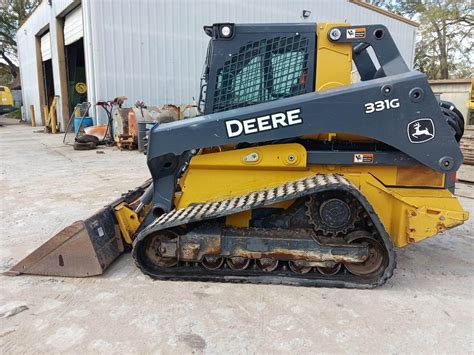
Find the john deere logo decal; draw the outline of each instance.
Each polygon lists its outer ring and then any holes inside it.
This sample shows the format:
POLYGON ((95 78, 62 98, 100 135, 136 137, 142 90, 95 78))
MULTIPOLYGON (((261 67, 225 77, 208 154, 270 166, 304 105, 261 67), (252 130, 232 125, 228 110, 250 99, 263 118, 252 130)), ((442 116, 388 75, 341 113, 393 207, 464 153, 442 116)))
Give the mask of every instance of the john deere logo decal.
POLYGON ((246 135, 257 133, 264 131, 282 128, 303 123, 303 119, 300 115, 302 109, 298 108, 289 111, 273 113, 274 114, 259 117, 246 119, 241 121, 236 119, 226 121, 225 124, 228 138, 232 138, 237 137, 243 134, 246 135))
POLYGON ((407 131, 408 137, 411 143, 424 143, 434 138, 435 136, 435 129, 434 124, 432 120, 428 118, 423 118, 410 122, 407 127, 407 131))

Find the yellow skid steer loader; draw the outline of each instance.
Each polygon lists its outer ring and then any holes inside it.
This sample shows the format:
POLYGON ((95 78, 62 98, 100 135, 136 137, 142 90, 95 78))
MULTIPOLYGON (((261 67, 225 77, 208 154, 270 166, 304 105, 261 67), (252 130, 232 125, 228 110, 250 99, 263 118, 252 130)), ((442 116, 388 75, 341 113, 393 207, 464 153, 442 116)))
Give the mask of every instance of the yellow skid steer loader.
POLYGON ((199 104, 203 114, 193 119, 155 125, 150 133, 147 162, 152 178, 143 185, 127 193, 85 221, 76 222, 62 231, 10 270, 10 274, 31 274, 81 277, 101 274, 124 250, 131 250, 136 264, 145 274, 157 279, 268 283, 315 286, 371 288, 381 285, 391 277, 396 264, 394 247, 404 247, 461 224, 469 217, 454 196, 455 175, 463 160, 459 145, 464 129, 464 118, 451 103, 436 100, 424 74, 407 68, 386 26, 380 25, 350 25, 346 23, 296 24, 246 24, 220 23, 203 27, 210 40, 203 74, 199 104))

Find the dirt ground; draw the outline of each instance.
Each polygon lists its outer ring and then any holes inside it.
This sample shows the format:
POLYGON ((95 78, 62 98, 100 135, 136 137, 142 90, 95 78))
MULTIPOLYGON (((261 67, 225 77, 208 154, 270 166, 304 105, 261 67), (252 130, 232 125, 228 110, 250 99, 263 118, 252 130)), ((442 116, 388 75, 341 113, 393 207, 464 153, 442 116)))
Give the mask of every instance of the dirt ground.
MULTIPOLYGON (((473 219, 462 226, 431 239, 398 251, 398 267, 392 279, 383 287, 373 290, 352 290, 279 286, 154 281, 142 275, 133 265, 130 255, 124 255, 101 277, 78 279, 24 276, 18 277, 0 276, 0 353, 181 353, 342 353, 472 353, 474 349, 474 276, 473 219)), ((78 152, 61 143, 62 137, 35 133, 33 128, 0 118, 0 181, 0 272, 5 271, 17 261, 71 222, 86 217, 122 192, 142 183, 148 176, 144 154, 107 148, 97 151, 78 152)), ((473 185, 462 185, 460 202, 474 215, 473 185)))

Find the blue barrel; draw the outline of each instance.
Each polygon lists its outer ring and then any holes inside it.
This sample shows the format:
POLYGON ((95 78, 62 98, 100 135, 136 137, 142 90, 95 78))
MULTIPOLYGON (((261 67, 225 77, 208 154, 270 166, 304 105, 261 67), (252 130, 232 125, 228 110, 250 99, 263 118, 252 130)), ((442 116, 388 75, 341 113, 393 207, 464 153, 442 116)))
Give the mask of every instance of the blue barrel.
POLYGON ((89 117, 87 116, 82 119, 83 118, 79 117, 74 118, 74 131, 77 135, 78 130, 79 131, 81 123, 81 118, 82 120, 82 127, 86 127, 93 126, 93 121, 92 117, 89 117))

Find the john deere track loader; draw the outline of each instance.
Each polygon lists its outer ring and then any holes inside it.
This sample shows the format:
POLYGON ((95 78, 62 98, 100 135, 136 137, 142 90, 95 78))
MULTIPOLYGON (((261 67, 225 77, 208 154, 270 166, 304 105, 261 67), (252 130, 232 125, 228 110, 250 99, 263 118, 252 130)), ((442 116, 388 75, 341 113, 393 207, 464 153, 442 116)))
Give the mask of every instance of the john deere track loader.
POLYGON ((75 222, 11 269, 10 274, 26 273, 43 275, 80 276, 99 275, 125 249, 131 249, 136 265, 146 274, 156 279, 221 281, 368 288, 383 284, 392 274, 396 264, 394 247, 404 247, 463 223, 469 217, 453 195, 456 172, 463 160, 458 142, 463 133, 464 121, 458 110, 449 103, 437 101, 423 73, 408 70, 387 28, 381 25, 317 24, 239 24, 224 23, 204 27, 205 33, 211 37, 202 82, 200 102, 204 113, 197 118, 154 126, 150 133, 147 160, 152 179, 84 221, 75 222))

